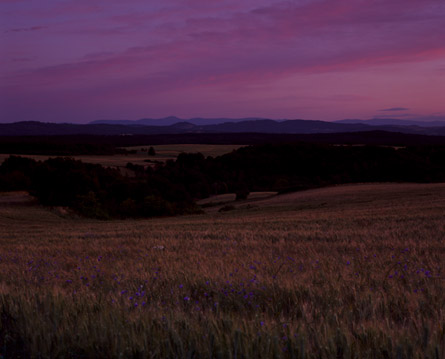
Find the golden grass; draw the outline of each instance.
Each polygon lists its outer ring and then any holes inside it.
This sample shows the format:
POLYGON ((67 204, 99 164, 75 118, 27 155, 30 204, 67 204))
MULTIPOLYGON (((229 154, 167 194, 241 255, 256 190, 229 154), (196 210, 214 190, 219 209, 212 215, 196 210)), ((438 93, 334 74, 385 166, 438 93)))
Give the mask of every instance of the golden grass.
POLYGON ((445 284, 444 277, 445 253, 445 184, 373 184, 340 186, 273 197, 257 201, 254 208, 183 217, 105 222, 76 218, 61 218, 56 211, 29 204, 24 194, 0 196, 0 302, 3 312, 2 326, 3 342, 11 353, 30 353, 35 357, 113 357, 280 358, 442 358, 445 352, 445 284))

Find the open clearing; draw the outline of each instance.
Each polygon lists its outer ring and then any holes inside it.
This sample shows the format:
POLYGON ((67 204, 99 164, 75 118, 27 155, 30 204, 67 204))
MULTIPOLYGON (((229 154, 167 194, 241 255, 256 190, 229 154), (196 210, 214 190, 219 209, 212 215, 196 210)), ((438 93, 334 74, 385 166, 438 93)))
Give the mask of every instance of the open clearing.
POLYGON ((276 196, 254 201, 251 206, 236 205, 233 211, 190 216, 144 220, 99 221, 74 217, 62 209, 49 209, 38 206, 24 193, 0 195, 0 305, 3 311, 0 339, 4 355, 44 357, 116 357, 277 358, 442 358, 445 354, 445 184, 366 184, 338 186, 276 196))
MULTIPOLYGON (((90 155, 68 156, 87 163, 99 164, 106 167, 125 167, 128 162, 139 165, 147 166, 152 165, 145 160, 165 162, 170 159, 174 160, 181 152, 190 153, 202 153, 205 157, 209 156, 216 157, 230 152, 244 146, 238 145, 217 145, 195 144, 173 144, 171 145, 156 145, 152 146, 156 152, 156 156, 148 156, 147 152, 150 146, 142 146, 124 147, 125 149, 138 151, 138 153, 121 155, 122 154, 112 155, 90 155)), ((23 154, 17 156, 27 157, 42 161, 55 156, 45 155, 27 155, 23 154)), ((0 154, 0 164, 11 155, 9 154, 0 154)))

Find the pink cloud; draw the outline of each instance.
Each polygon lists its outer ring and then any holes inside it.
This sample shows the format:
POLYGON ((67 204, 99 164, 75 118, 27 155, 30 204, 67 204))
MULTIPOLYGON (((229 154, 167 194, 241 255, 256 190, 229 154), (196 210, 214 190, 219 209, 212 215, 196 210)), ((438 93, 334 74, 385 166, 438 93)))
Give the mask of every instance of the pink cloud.
MULTIPOLYGON (((338 73, 367 73, 392 64, 407 64, 412 70, 409 77, 426 70, 421 64, 430 61, 439 61, 445 58, 445 4, 438 0, 370 0, 365 2, 354 0, 320 0, 295 2, 249 1, 227 1, 211 2, 199 0, 178 1, 168 0, 153 5, 141 0, 126 2, 115 0, 78 0, 55 4, 45 0, 37 10, 15 3, 0 2, 10 14, 16 14, 17 22, 12 15, 7 28, 21 31, 3 33, 8 61, 2 59, 1 91, 18 97, 27 95, 31 104, 32 94, 39 94, 40 101, 45 102, 40 94, 74 94, 78 97, 99 91, 113 100, 113 106, 118 106, 119 97, 143 108, 145 98, 166 96, 179 103, 178 93, 191 92, 197 96, 182 96, 182 101, 189 100, 181 108, 196 106, 195 99, 208 89, 215 94, 222 93, 228 98, 218 100, 225 106, 236 101, 233 94, 249 91, 263 101, 267 100, 266 91, 257 88, 274 88, 268 98, 279 98, 281 107, 292 108, 291 100, 275 85, 295 76, 312 76, 322 83, 321 76, 338 73), (47 24, 48 28, 43 38, 37 30, 42 29, 36 23, 47 24), (33 67, 31 62, 16 59, 36 59, 33 67)), ((351 95, 340 93, 332 96, 339 101, 351 95)), ((331 103, 327 96, 319 95, 320 102, 331 103)), ((211 100, 216 116, 218 109, 217 103, 211 100)), ((434 70, 438 75, 443 66, 437 65, 434 70)), ((366 98, 373 97, 365 92, 361 96, 366 98)), ((401 83, 403 79, 393 79, 401 83)), ((387 107, 383 104, 374 106, 387 107)))
POLYGON ((8 30, 5 32, 25 32, 36 31, 48 28, 45 26, 32 26, 34 27, 22 28, 17 28, 8 30))

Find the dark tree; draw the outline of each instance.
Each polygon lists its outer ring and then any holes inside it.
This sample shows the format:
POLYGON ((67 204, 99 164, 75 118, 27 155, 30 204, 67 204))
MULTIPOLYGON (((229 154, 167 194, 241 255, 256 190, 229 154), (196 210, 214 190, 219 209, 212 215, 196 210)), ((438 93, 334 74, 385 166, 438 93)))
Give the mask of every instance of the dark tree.
POLYGON ((236 192, 236 200, 246 200, 248 197, 250 193, 249 188, 248 190, 247 186, 241 186, 236 192))

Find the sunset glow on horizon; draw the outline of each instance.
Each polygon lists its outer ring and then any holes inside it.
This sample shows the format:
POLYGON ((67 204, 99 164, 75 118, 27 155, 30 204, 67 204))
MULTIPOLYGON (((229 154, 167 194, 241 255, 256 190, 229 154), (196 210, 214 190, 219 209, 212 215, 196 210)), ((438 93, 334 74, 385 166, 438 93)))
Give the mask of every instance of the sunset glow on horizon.
POLYGON ((182 118, 201 117, 257 117, 279 119, 339 120, 349 118, 387 117, 404 119, 425 118, 445 118, 445 2, 441 0, 302 0, 295 1, 247 0, 242 1, 166 0, 159 2, 136 0, 39 0, 0 0, 0 122, 33 121, 82 123, 102 119, 123 119, 158 118, 174 115, 182 118))

